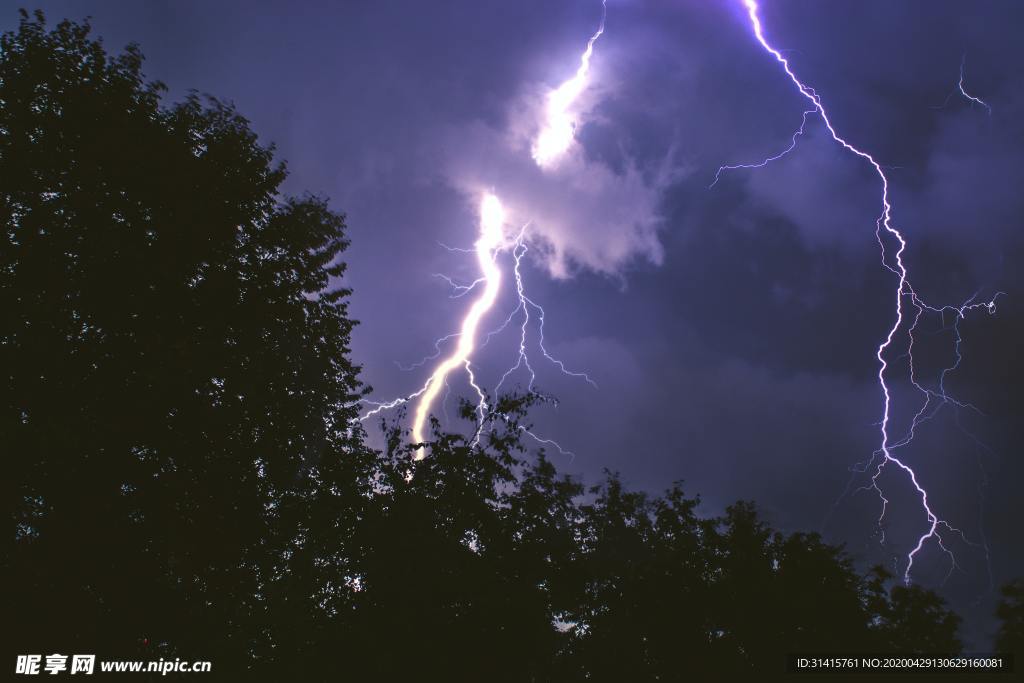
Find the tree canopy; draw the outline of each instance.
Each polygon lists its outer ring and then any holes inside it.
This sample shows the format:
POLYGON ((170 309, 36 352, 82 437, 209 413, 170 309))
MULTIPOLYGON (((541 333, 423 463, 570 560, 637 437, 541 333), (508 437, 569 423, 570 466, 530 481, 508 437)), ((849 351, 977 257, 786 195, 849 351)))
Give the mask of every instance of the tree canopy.
POLYGON ((83 24, 64 22, 49 30, 41 15, 23 15, 20 28, 0 40, 0 362, 5 370, 0 416, 5 458, 3 497, 12 526, 2 559, 13 651, 95 652, 115 659, 208 658, 222 679, 317 680, 345 676, 353 680, 700 680, 727 672, 766 675, 783 671, 786 653, 799 651, 958 652, 957 618, 933 592, 898 584, 880 567, 862 575, 843 551, 813 534, 776 532, 744 501, 708 518, 677 483, 659 496, 629 490, 614 472, 592 487, 560 474, 542 451, 529 452, 522 440, 533 395, 499 398, 480 442, 434 427, 429 458, 414 463, 404 432, 386 426, 386 448, 370 448, 357 413, 365 391, 350 353, 349 291, 343 286, 346 221, 321 198, 282 196, 285 169, 231 106, 195 94, 172 106, 161 104, 162 85, 144 81, 137 47, 111 57, 83 24))
POLYGON ((352 428, 360 385, 347 353, 350 332, 345 289, 328 289, 345 271, 337 257, 346 245, 343 217, 329 210, 324 200, 281 198, 277 191, 286 173, 231 106, 193 96, 170 108, 160 107, 160 84, 143 84, 140 52, 134 47, 114 58, 88 36, 89 26, 63 22, 50 32, 36 15, 0 41, 0 218, 4 225, 0 254, 0 360, 6 372, 2 417, 7 469, 4 495, 15 529, 7 557, 17 589, 12 597, 25 642, 87 645, 167 642, 199 654, 213 646, 241 662, 266 630, 267 590, 293 558, 305 497, 325 456, 347 465, 358 446, 352 428))

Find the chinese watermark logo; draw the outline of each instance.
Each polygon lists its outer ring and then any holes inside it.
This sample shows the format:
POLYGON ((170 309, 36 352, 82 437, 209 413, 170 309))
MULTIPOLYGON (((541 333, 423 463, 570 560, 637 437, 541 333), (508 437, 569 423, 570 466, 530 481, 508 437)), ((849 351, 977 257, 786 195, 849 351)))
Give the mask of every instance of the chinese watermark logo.
MULTIPOLYGON (((40 674, 41 670, 47 674, 54 675, 69 670, 68 660, 69 656, 57 653, 46 655, 44 664, 42 655, 17 655, 15 674, 32 675, 40 674)), ((76 655, 70 655, 70 674, 83 673, 89 675, 94 674, 96 655, 76 655)))
MULTIPOLYGON (((15 669, 16 675, 38 675, 42 674, 55 675, 62 673, 93 675, 96 669, 96 654, 82 654, 68 655, 54 653, 49 655, 31 654, 17 655, 15 669)), ((173 661, 162 659, 155 661, 142 661, 104 660, 100 661, 100 671, 106 673, 134 673, 147 672, 165 675, 169 673, 203 673, 212 671, 212 664, 208 661, 183 662, 180 658, 173 661)))

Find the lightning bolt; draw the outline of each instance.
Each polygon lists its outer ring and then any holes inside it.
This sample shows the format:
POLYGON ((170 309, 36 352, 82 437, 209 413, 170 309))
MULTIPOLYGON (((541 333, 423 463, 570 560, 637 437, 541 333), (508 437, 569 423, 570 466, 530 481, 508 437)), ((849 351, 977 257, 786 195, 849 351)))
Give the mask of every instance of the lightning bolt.
POLYGON ((522 260, 528 250, 524 237, 525 226, 516 241, 512 252, 514 264, 513 268, 518 304, 498 331, 503 330, 518 313, 522 312, 522 322, 520 328, 520 339, 516 361, 502 376, 495 388, 495 393, 513 373, 523 367, 529 374, 527 389, 531 392, 537 375, 530 364, 527 349, 527 332, 530 319, 530 309, 534 310, 538 318, 538 347, 545 359, 557 367, 563 374, 582 379, 596 389, 598 384, 586 373, 569 370, 562 361, 552 356, 545 347, 544 336, 545 310, 527 295, 521 271, 522 260))
MULTIPOLYGON (((959 307, 946 306, 934 307, 924 302, 913 289, 903 257, 907 244, 905 237, 892 223, 892 207, 889 200, 889 181, 883 167, 872 155, 849 142, 837 132, 822 101, 813 88, 802 82, 785 56, 770 44, 765 35, 756 0, 742 0, 754 35, 762 48, 775 59, 797 90, 813 108, 804 112, 801 124, 786 149, 757 163, 723 166, 718 169, 712 187, 717 183, 723 172, 731 170, 761 168, 793 151, 806 125, 808 115, 816 113, 835 142, 852 154, 868 163, 878 177, 881 187, 881 211, 876 223, 875 235, 881 250, 883 266, 897 276, 898 284, 895 290, 895 321, 875 353, 879 367, 877 376, 883 399, 883 407, 880 425, 880 447, 860 472, 864 472, 875 465, 868 487, 880 496, 881 508, 878 524, 881 529, 890 502, 879 484, 879 479, 886 467, 895 467, 904 473, 918 495, 927 526, 907 555, 903 579, 909 584, 915 559, 931 539, 950 559, 950 573, 958 567, 955 556, 948 547, 943 534, 955 534, 971 545, 964 532, 953 526, 933 511, 927 492, 914 469, 894 454, 895 450, 909 444, 920 424, 935 415, 928 411, 933 399, 939 407, 950 402, 958 407, 973 407, 949 397, 944 383, 949 373, 957 369, 961 360, 959 322, 972 310, 983 309, 991 314, 995 312, 998 293, 989 301, 980 304, 971 299, 959 307), (953 328, 955 363, 941 371, 937 390, 924 387, 915 374, 912 355, 915 331, 921 317, 926 311, 943 317, 952 312, 954 318, 953 328), (890 367, 887 355, 906 319, 912 320, 907 327, 911 382, 924 396, 924 403, 913 419, 905 436, 894 441, 892 437, 892 395, 887 377, 890 367), (891 260, 885 242, 888 237, 898 245, 891 260)), ((989 105, 966 92, 964 85, 964 62, 962 62, 958 90, 965 98, 982 105, 991 113, 989 105)))
MULTIPOLYGON (((436 353, 404 369, 414 369, 441 355, 441 344, 456 337, 458 342, 453 352, 438 365, 419 390, 407 396, 384 402, 364 400, 364 404, 374 406, 360 418, 366 419, 418 399, 412 426, 413 443, 424 443, 423 429, 430 409, 443 387, 448 388, 448 375, 460 366, 466 370, 471 385, 477 393, 479 399, 478 410, 482 416, 487 407, 486 398, 481 388, 477 385, 470 361, 470 357, 475 348, 477 331, 482 318, 493 306, 500 290, 501 273, 496 260, 497 254, 505 245, 505 211, 499 199, 493 193, 485 193, 480 204, 480 233, 473 250, 482 274, 471 286, 459 286, 446 276, 440 276, 450 283, 462 297, 482 282, 484 288, 465 316, 459 332, 447 335, 437 340, 434 345, 436 353)), ((418 449, 415 458, 422 459, 426 453, 418 449)))
POLYGON ((742 169, 758 169, 763 168, 769 164, 782 158, 787 155, 795 149, 799 138, 804 134, 808 117, 818 110, 812 109, 803 112, 803 114, 800 127, 795 131, 791 138, 791 144, 782 151, 776 154, 765 158, 760 161, 752 163, 746 163, 720 166, 716 172, 713 182, 708 186, 708 190, 714 188, 720 180, 723 172, 742 169))
POLYGON ((965 88, 964 82, 965 80, 965 76, 966 54, 962 58, 960 68, 960 77, 958 83, 958 89, 961 95, 969 101, 980 105, 985 108, 990 117, 992 114, 992 107, 987 103, 981 99, 968 93, 965 88))
MULTIPOLYGON (((482 277, 484 288, 479 297, 474 301, 462 322, 457 344, 453 353, 438 365, 423 387, 414 415, 412 426, 412 440, 417 443, 424 442, 423 429, 431 407, 450 373, 459 366, 464 366, 469 374, 471 382, 484 402, 482 393, 476 384, 469 361, 475 346, 476 334, 481 318, 493 307, 500 289, 502 274, 496 263, 496 253, 504 241, 505 211, 499 199, 493 194, 488 193, 483 198, 480 209, 480 235, 475 244, 475 250, 482 277)), ((422 458, 425 454, 422 450, 417 452, 417 459, 422 458)))
MULTIPOLYGON (((466 372, 470 385, 476 393, 478 424, 473 443, 477 442, 484 424, 488 407, 487 396, 477 381, 472 362, 473 353, 488 344, 492 338, 506 329, 521 315, 518 351, 515 362, 503 373, 495 388, 495 393, 522 367, 528 374, 528 390, 532 392, 537 375, 527 353, 531 310, 536 315, 538 334, 537 345, 543 357, 567 376, 580 378, 596 388, 596 382, 586 373, 572 370, 549 352, 544 343, 545 309, 527 294, 522 271, 523 259, 527 252, 527 223, 511 240, 505 236, 505 212, 497 196, 488 192, 482 199, 480 211, 480 235, 472 250, 447 248, 452 251, 470 251, 476 254, 482 276, 469 285, 461 285, 444 275, 436 275, 449 283, 459 298, 483 283, 483 289, 466 314, 459 331, 440 338, 434 343, 435 353, 401 369, 412 370, 440 357, 444 343, 458 338, 456 348, 439 364, 421 387, 410 395, 385 402, 362 401, 373 408, 360 418, 366 419, 418 399, 412 425, 412 441, 418 444, 425 442, 423 430, 433 405, 443 385, 447 393, 449 375, 460 368, 466 372), (478 347, 476 342, 481 321, 493 307, 500 291, 502 276, 497 256, 504 251, 512 253, 512 270, 516 288, 517 304, 500 326, 486 334, 478 347)), ((541 437, 520 424, 519 429, 539 443, 555 447, 561 454, 574 457, 574 453, 564 448, 554 440, 541 437)), ((422 459, 425 454, 421 449, 415 459, 422 459)))
POLYGON ((949 93, 941 106, 933 108, 940 109, 945 108, 949 103, 952 98, 958 94, 973 104, 977 104, 983 107, 991 118, 993 112, 992 107, 982 99, 967 92, 965 85, 966 53, 961 60, 959 74, 959 79, 956 87, 949 93))
POLYGON ((577 121, 571 109, 587 86, 591 60, 595 43, 604 31, 607 11, 606 0, 602 0, 602 16, 597 30, 590 38, 580 59, 580 64, 575 74, 548 95, 546 110, 546 120, 533 146, 532 153, 535 162, 543 168, 552 167, 562 158, 573 142, 577 121))
MULTIPOLYGON (((439 363, 420 389, 410 395, 385 402, 363 400, 371 409, 362 416, 362 420, 417 400, 410 433, 414 444, 425 444, 424 430, 431 409, 442 389, 449 390, 448 376, 461 367, 466 373, 470 385, 476 393, 478 422, 473 444, 479 439, 488 410, 487 395, 477 381, 472 362, 473 352, 487 345, 493 336, 505 330, 520 313, 522 317, 516 361, 502 375, 495 388, 496 394, 508 379, 523 367, 528 374, 528 390, 533 391, 536 374, 528 355, 528 331, 532 310, 538 321, 538 346, 544 358, 566 375, 582 379, 596 388, 596 383, 585 373, 571 370, 547 351, 544 338, 545 310, 526 294, 521 266, 528 249, 526 239, 527 223, 512 240, 505 236, 506 217, 504 208, 495 193, 486 193, 480 204, 480 233, 472 251, 440 244, 446 251, 475 253, 481 276, 469 284, 459 284, 446 275, 435 272, 434 276, 443 280, 454 290, 450 298, 461 298, 483 287, 464 317, 460 329, 435 341, 435 353, 401 369, 412 370, 440 357, 442 345, 452 339, 458 339, 455 349, 439 363), (501 251, 511 251, 518 304, 499 327, 488 334, 477 348, 477 334, 481 321, 494 306, 501 288, 502 274, 497 257, 501 251)), ((602 14, 598 28, 588 41, 575 74, 548 95, 544 123, 532 147, 533 160, 542 168, 550 168, 563 157, 574 141, 576 118, 571 109, 588 84, 590 65, 595 43, 604 31, 607 8, 602 0, 602 14)), ((521 424, 517 428, 542 445, 554 446, 562 455, 575 456, 553 440, 540 437, 521 424)), ((425 450, 418 449, 414 458, 419 460, 426 456, 425 450)))

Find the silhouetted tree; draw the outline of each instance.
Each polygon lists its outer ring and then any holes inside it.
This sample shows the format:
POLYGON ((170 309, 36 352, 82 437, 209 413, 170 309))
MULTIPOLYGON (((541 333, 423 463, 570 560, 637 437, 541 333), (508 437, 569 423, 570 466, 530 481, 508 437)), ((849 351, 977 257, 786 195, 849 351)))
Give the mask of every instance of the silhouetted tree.
MULTIPOLYGON (((284 171, 232 107, 193 96, 170 108, 160 106, 161 85, 144 83, 138 49, 110 58, 83 26, 65 22, 48 31, 41 16, 23 15, 20 28, 0 38, 0 362, 5 370, 0 415, 6 470, 0 484, 12 528, 1 557, 12 652, 95 652, 102 657, 211 659, 218 680, 361 680, 638 681, 707 680, 728 674, 764 678, 783 671, 786 653, 798 651, 956 651, 958 619, 929 590, 893 585, 884 569, 860 577, 843 551, 813 535, 772 531, 750 503, 736 503, 720 517, 705 518, 677 483, 660 497, 629 490, 614 473, 590 489, 559 473, 543 452, 530 454, 522 441, 535 395, 500 397, 478 426, 473 405, 461 410, 475 428, 467 435, 433 429, 428 458, 416 462, 404 431, 390 427, 382 450, 368 448, 356 408, 363 391, 349 353, 350 321, 343 287, 344 220, 320 199, 281 197, 284 171)), ((1019 642, 1020 591, 1014 588, 1004 606, 1004 642, 1019 642)))
POLYGON ((700 519, 695 513, 699 500, 686 498, 677 485, 655 500, 624 490, 617 476, 609 476, 592 505, 584 505, 583 563, 587 573, 566 656, 560 661, 564 678, 586 680, 686 680, 694 676, 766 676, 782 671, 786 654, 801 652, 958 652, 957 619, 934 593, 915 587, 891 586, 891 577, 878 568, 866 577, 859 576, 840 548, 824 544, 817 535, 774 533, 758 516, 752 503, 739 503, 728 508, 723 518, 700 519))
POLYGON ((1008 583, 1001 588, 1001 597, 996 613, 1000 621, 995 643, 995 650, 1000 653, 1013 654, 1017 659, 1017 667, 1021 666, 1021 659, 1024 655, 1024 580, 1018 579, 1008 583))
POLYGON ((390 447, 380 462, 375 514, 361 525, 360 537, 365 551, 365 587, 355 629, 363 637, 361 651, 381 653, 350 666, 364 667, 363 674, 382 681, 437 677, 455 680, 524 680, 554 652, 558 634, 552 627, 551 598, 553 576, 573 548, 571 536, 559 531, 559 515, 572 514, 573 485, 555 479, 554 469, 543 460, 531 468, 515 456, 521 449, 514 412, 522 409, 505 402, 501 406, 504 418, 485 434, 486 455, 466 436, 436 433, 427 459, 411 463, 412 452, 397 432, 393 432, 390 447), (379 649, 383 634, 402 656, 388 656, 379 649), (522 470, 523 487, 518 485, 517 470, 522 470))
MULTIPOLYGON (((311 541, 301 522, 313 482, 339 485, 353 478, 343 471, 325 482, 317 472, 326 455, 335 469, 340 457, 359 448, 353 430, 359 383, 347 356, 350 327, 343 289, 328 289, 328 280, 342 275, 343 220, 317 198, 282 199, 277 190, 286 174, 240 116, 221 103, 192 96, 176 107, 160 108, 160 84, 143 84, 140 52, 133 46, 114 58, 88 36, 89 26, 64 22, 48 32, 41 17, 23 14, 19 29, 0 38, 0 311, 0 364, 4 369, 2 424, 5 458, 4 499, 15 528, 3 557, 11 594, 7 606, 19 620, 16 645, 120 653, 137 650, 243 663, 280 615, 267 613, 280 576, 314 561, 303 557, 317 542, 337 545, 341 529, 311 541)), ((309 597, 290 593, 289 602, 308 605, 309 597)))
POLYGON ((963 646, 957 635, 961 619, 946 607, 944 601, 935 593, 915 585, 896 585, 891 592, 891 601, 887 616, 888 622, 886 630, 888 649, 902 653, 926 654, 959 652, 963 646))

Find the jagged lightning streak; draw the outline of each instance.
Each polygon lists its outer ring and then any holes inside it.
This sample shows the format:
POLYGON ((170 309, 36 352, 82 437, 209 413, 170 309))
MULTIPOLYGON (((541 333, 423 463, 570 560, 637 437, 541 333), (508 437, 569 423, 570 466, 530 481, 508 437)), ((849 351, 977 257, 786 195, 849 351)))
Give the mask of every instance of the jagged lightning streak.
POLYGON ((972 102, 980 105, 985 108, 990 117, 992 113, 992 108, 988 103, 977 97, 970 94, 966 91, 964 83, 965 79, 966 54, 962 58, 960 68, 960 77, 958 83, 958 90, 963 97, 972 102))
POLYGON ((576 121, 571 109, 586 87, 595 43, 604 32, 607 9, 606 0, 602 0, 602 15, 598 28, 589 40, 581 57, 579 66, 575 74, 548 95, 545 113, 547 118, 532 148, 532 154, 536 163, 543 168, 553 166, 563 156, 573 142, 576 125, 576 121))
POLYGON ((977 104, 983 107, 991 118, 993 112, 992 107, 984 100, 967 92, 965 85, 966 54, 962 56, 960 65, 959 78, 957 85, 947 96, 942 105, 934 108, 941 109, 946 107, 954 96, 958 94, 973 104, 977 104))
MULTIPOLYGON (((414 414, 412 426, 412 438, 415 443, 424 443, 423 429, 434 401, 441 390, 449 373, 461 365, 469 371, 472 384, 476 387, 469 362, 469 358, 475 347, 477 330, 481 319, 493 306, 499 293, 502 276, 496 262, 496 254, 504 241, 505 212, 499 199, 494 194, 486 194, 481 202, 480 215, 480 235, 475 244, 475 249, 484 284, 484 290, 471 306, 463 321, 455 351, 438 365, 425 384, 414 414)), ((423 458, 423 450, 417 452, 417 459, 423 458)))
POLYGON ((803 114, 800 127, 795 131, 791 138, 791 144, 781 152, 775 154, 755 163, 726 165, 720 166, 716 173, 713 182, 708 186, 708 190, 714 188, 721 178, 723 172, 741 169, 757 169, 762 168, 773 162, 778 160, 787 155, 794 150, 797 144, 799 137, 803 135, 805 131, 808 116, 817 112, 815 109, 803 111, 803 114))
MULTIPOLYGON (((880 367, 877 375, 884 399, 880 430, 881 434, 880 457, 870 486, 882 500, 881 525, 889 502, 879 485, 878 480, 886 466, 894 465, 905 473, 920 498, 927 522, 927 528, 907 556, 903 580, 909 583, 915 558, 931 538, 951 559, 951 570, 957 567, 955 558, 944 542, 942 531, 954 532, 966 541, 964 533, 936 515, 929 503, 927 490, 919 483, 917 474, 912 468, 893 454, 893 449, 906 444, 907 438, 893 443, 890 436, 892 397, 887 378, 888 363, 886 355, 904 322, 904 297, 909 298, 911 306, 916 310, 909 332, 912 346, 914 329, 923 311, 944 312, 950 307, 935 308, 924 303, 912 288, 903 258, 907 243, 905 237, 891 222, 892 209, 889 199, 889 182, 883 166, 868 153, 856 147, 837 133, 821 100, 815 91, 800 80, 783 54, 769 43, 764 33, 757 0, 743 0, 754 35, 761 47, 777 61, 800 94, 811 103, 834 141, 851 153, 864 160, 873 168, 881 183, 881 213, 876 222, 876 237, 881 248, 883 266, 899 277, 896 292, 896 320, 875 352, 880 367), (885 233, 899 245, 891 263, 886 252, 885 233)), ((958 320, 969 310, 980 306, 994 313, 995 303, 994 299, 984 304, 969 303, 956 309, 956 365, 943 371, 940 383, 941 400, 950 400, 944 389, 944 380, 947 374, 958 366, 960 361, 958 320)), ((716 183, 722 171, 737 168, 759 168, 789 153, 795 147, 797 138, 803 132, 807 114, 805 113, 801 127, 793 137, 793 142, 786 150, 757 164, 722 167, 716 175, 716 183)), ((985 104, 968 94, 964 88, 962 64, 959 91, 970 100, 985 104)), ((909 434, 911 439, 925 409, 921 409, 912 424, 909 434)), ((912 377, 914 385, 926 393, 926 401, 932 396, 912 377)))
MULTIPOLYGON (((442 385, 449 391, 448 376, 461 366, 466 372, 470 386, 474 389, 478 399, 477 408, 478 422, 473 444, 477 443, 483 428, 488 406, 486 394, 477 382, 471 359, 474 352, 488 345, 492 337, 502 332, 522 313, 518 351, 515 363, 504 372, 495 388, 495 394, 519 368, 525 368, 529 375, 528 390, 532 391, 536 376, 527 351, 530 310, 534 311, 538 321, 537 345, 543 357, 567 376, 580 378, 596 388, 596 382, 585 373, 571 370, 546 349, 544 337, 545 312, 542 306, 527 295, 522 272, 523 258, 527 252, 526 234, 529 224, 524 225, 513 239, 507 239, 504 232, 505 221, 503 208, 495 195, 487 194, 481 202, 481 234, 472 250, 445 248, 454 251, 475 253, 483 275, 469 285, 460 285, 447 276, 436 274, 454 288, 456 298, 466 295, 483 282, 484 289, 469 310, 459 331, 440 338, 434 343, 435 353, 401 369, 412 370, 440 357, 443 343, 453 339, 459 339, 457 346, 437 367, 421 388, 412 394, 386 402, 362 401, 374 407, 362 416, 362 420, 418 399, 412 430, 413 443, 424 443, 423 428, 442 385), (478 346, 476 340, 481 320, 493 307, 501 286, 501 273, 497 259, 498 253, 508 250, 512 256, 517 304, 500 326, 486 334, 478 346)), ((564 455, 575 457, 574 453, 564 448, 554 440, 541 437, 519 424, 519 429, 542 445, 552 446, 564 455)), ((415 459, 422 459, 426 453, 418 451, 415 459)))
POLYGON ((527 349, 527 333, 530 320, 530 309, 534 310, 538 318, 538 347, 545 359, 557 367, 565 375, 582 379, 596 389, 598 384, 586 373, 569 370, 562 361, 552 356, 545 347, 544 338, 545 310, 527 295, 521 270, 522 260, 528 250, 525 240, 525 225, 516 240, 512 252, 514 265, 513 270, 518 304, 499 329, 488 335, 488 340, 496 333, 504 329, 521 310, 522 322, 520 328, 520 338, 516 362, 503 374, 495 388, 496 394, 508 378, 519 369, 524 367, 529 375, 527 390, 531 392, 537 375, 530 364, 527 349))
MULTIPOLYGON (((467 285, 460 285, 444 274, 433 274, 448 283, 454 291, 452 298, 460 298, 471 293, 481 284, 484 288, 465 316, 460 331, 435 340, 435 353, 407 367, 399 366, 402 370, 411 370, 441 356, 441 345, 451 339, 459 339, 456 348, 436 368, 420 389, 409 395, 386 402, 362 401, 374 407, 360 418, 365 420, 384 411, 393 409, 417 399, 412 426, 412 439, 415 444, 425 443, 424 428, 432 406, 443 386, 449 391, 448 376, 460 366, 466 371, 469 383, 477 395, 478 426, 472 443, 477 444, 487 411, 487 396, 476 380, 471 358, 476 348, 477 331, 481 320, 493 307, 499 293, 502 276, 497 260, 499 251, 511 249, 518 304, 499 328, 487 334, 480 348, 508 326, 521 310, 523 316, 517 360, 501 377, 496 387, 496 393, 508 378, 523 366, 529 374, 528 390, 532 391, 536 376, 527 353, 527 334, 531 309, 537 314, 539 335, 538 346, 543 356, 564 374, 582 379, 596 388, 596 383, 585 373, 569 370, 564 363, 549 353, 544 342, 545 310, 526 295, 521 268, 522 260, 527 251, 526 232, 528 225, 524 225, 515 239, 507 241, 504 234, 505 216, 501 203, 495 195, 486 194, 481 205, 480 236, 471 251, 440 245, 450 251, 475 252, 482 276, 467 285)), ((602 0, 602 16, 597 30, 588 41, 575 75, 552 92, 548 97, 545 121, 532 148, 534 161, 543 168, 552 166, 568 151, 574 140, 576 121, 571 108, 587 85, 594 44, 604 31, 607 8, 602 0)), ((560 453, 575 456, 552 439, 541 438, 522 425, 520 430, 542 444, 554 446, 560 453)), ((426 452, 418 449, 415 459, 422 459, 426 452)))

